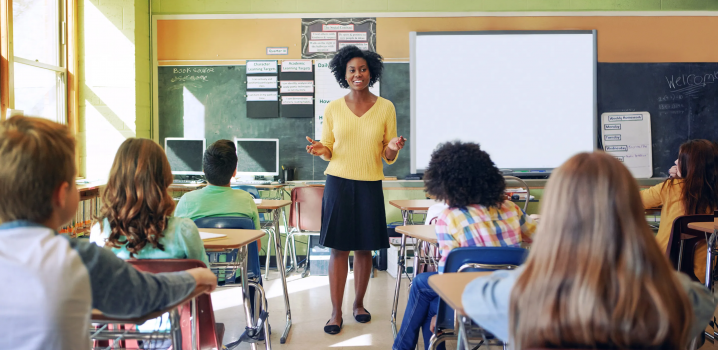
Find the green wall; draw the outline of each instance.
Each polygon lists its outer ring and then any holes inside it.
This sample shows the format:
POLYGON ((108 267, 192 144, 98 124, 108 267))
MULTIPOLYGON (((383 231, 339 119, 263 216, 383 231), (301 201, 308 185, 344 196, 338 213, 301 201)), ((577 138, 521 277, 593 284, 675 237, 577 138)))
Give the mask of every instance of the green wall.
POLYGON ((207 0, 203 1, 189 0, 152 0, 152 14, 206 14, 229 13, 348 13, 371 12, 453 12, 476 11, 683 11, 718 10, 718 1, 714 0, 207 0))

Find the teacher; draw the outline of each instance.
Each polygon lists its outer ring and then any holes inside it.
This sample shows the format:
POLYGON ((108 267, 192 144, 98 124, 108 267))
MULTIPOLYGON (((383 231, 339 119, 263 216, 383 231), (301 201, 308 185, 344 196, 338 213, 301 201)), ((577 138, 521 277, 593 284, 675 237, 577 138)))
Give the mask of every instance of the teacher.
POLYGON ((364 307, 364 299, 372 268, 372 251, 389 247, 382 184, 384 177, 382 159, 388 164, 394 163, 405 142, 405 138, 396 136, 396 114, 394 106, 391 102, 370 92, 368 88, 380 79, 383 69, 382 57, 377 53, 361 50, 355 46, 347 46, 338 51, 330 63, 331 69, 341 87, 351 89, 347 95, 328 104, 325 109, 321 143, 306 137, 311 144, 306 147, 307 152, 330 162, 324 174, 327 176, 322 205, 322 219, 320 244, 331 249, 329 268, 329 282, 333 312, 323 331, 329 334, 338 334, 343 326, 342 303, 348 272, 348 260, 350 251, 354 251, 354 270, 355 300, 353 306, 353 316, 358 323, 370 322, 371 315, 364 307))

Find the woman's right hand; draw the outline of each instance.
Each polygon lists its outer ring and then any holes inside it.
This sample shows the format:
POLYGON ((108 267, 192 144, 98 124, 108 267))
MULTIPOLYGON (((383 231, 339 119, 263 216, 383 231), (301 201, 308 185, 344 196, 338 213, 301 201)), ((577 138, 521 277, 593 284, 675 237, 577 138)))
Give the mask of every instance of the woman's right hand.
POLYGON ((330 152, 329 149, 320 142, 315 141, 309 137, 307 135, 306 140, 311 144, 306 146, 307 153, 311 154, 315 156, 321 156, 328 157, 330 152))
POLYGON ((211 288, 207 291, 208 294, 216 289, 217 285, 217 278, 215 274, 211 270, 207 268, 194 268, 185 271, 190 274, 195 280, 197 286, 206 285, 211 288))

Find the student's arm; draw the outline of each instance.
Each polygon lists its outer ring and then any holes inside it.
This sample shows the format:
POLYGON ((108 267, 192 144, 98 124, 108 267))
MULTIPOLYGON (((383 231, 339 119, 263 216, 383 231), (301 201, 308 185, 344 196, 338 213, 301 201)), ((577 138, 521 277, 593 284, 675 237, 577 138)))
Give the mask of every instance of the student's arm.
POLYGON ((174 220, 182 220, 177 226, 178 231, 177 233, 177 237, 181 237, 181 241, 183 245, 188 259, 194 259, 199 260, 205 263, 206 267, 210 266, 206 252, 197 227, 191 220, 184 218, 177 218, 174 220))
POLYGON ((397 131, 396 114, 394 106, 392 104, 391 113, 387 118, 385 122, 385 126, 382 153, 382 157, 386 162, 388 164, 393 164, 398 159, 398 155, 400 151, 393 151, 388 148, 389 144, 391 140, 397 137, 397 131))
POLYGON ((173 214, 174 217, 177 217, 188 218, 187 203, 187 201, 184 196, 182 196, 179 201, 177 205, 173 214))
POLYGON ((329 155, 324 155, 320 157, 327 161, 331 160, 333 153, 333 145, 335 141, 333 130, 333 119, 331 113, 331 108, 326 108, 323 118, 322 132, 321 139, 320 143, 324 145, 329 151, 329 155))
POLYGON ((675 272, 680 283, 686 292, 693 309, 694 318, 691 323, 689 336, 692 338, 701 334, 712 319, 716 308, 716 301, 712 293, 703 285, 697 282, 692 281, 687 275, 679 272, 675 272))
POLYGON ((251 215, 250 216, 252 219, 254 223, 256 231, 261 229, 259 215, 256 203, 252 200, 250 200, 251 215))
POLYGON ((532 238, 536 230, 537 225, 535 221, 522 210, 517 206, 516 207, 520 214, 519 220, 521 232, 522 240, 523 242, 532 243, 532 238))
POLYGON ((119 258, 109 251, 89 242, 71 239, 70 243, 80 256, 89 274, 92 293, 92 307, 98 309, 107 315, 118 317, 139 317, 154 311, 160 310, 180 301, 191 293, 196 287, 195 279, 188 272, 179 272, 155 274, 140 272, 119 258))
POLYGON ((662 189, 665 183, 660 183, 650 188, 640 191, 640 193, 644 207, 645 208, 651 208, 659 206, 663 204, 663 201, 661 195, 662 189))
POLYGON ((505 270, 497 271, 488 276, 475 279, 466 286, 462 295, 462 302, 464 310, 470 318, 504 342, 509 342, 509 307, 511 290, 522 270, 521 268, 511 271, 505 270))

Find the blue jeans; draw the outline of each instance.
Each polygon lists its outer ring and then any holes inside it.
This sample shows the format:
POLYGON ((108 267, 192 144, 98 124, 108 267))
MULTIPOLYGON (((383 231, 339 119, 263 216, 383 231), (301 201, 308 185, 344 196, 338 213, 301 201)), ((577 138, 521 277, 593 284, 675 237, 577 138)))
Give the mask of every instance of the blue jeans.
MULTIPOLYGON (((428 349, 429 344, 432 334, 430 327, 432 317, 436 315, 440 299, 437 293, 429 286, 428 281, 429 277, 438 273, 434 272, 420 273, 414 279, 409 294, 407 305, 402 322, 393 346, 393 350, 412 350, 416 348, 420 329, 423 336, 425 349, 428 349)), ((443 343, 437 349, 444 350, 444 344, 443 343)))

